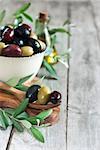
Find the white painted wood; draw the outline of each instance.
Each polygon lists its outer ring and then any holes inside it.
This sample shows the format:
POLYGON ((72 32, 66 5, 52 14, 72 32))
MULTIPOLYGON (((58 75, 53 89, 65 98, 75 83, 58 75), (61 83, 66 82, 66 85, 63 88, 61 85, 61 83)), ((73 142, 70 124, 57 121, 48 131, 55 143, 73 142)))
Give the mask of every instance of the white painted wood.
MULTIPOLYGON (((53 89, 51 90, 57 90, 61 92, 63 96, 62 101, 61 111, 60 116, 60 121, 55 125, 51 127, 42 129, 44 136, 46 141, 45 144, 42 144, 36 141, 27 131, 21 134, 17 133, 14 134, 11 142, 10 149, 11 150, 21 150, 19 149, 26 150, 34 150, 32 149, 39 150, 58 150, 63 149, 61 150, 66 150, 66 111, 67 93, 67 71, 65 67, 60 64, 59 63, 56 67, 60 79, 59 81, 49 80, 45 80, 45 83, 53 89)), ((62 24, 63 22, 67 17, 67 7, 66 3, 60 3, 60 4, 57 2, 44 3, 40 2, 35 2, 34 5, 32 5, 33 14, 37 14, 39 10, 42 10, 47 9, 52 17, 53 15, 53 21, 50 23, 54 26, 58 26, 62 24), (63 13, 61 13, 61 12, 63 8, 63 13)), ((59 52, 61 49, 61 53, 67 50, 67 37, 60 35, 59 40, 58 38, 59 44, 58 43, 59 52), (63 44, 62 42, 63 40, 63 44)), ((43 72, 43 74, 45 73, 44 69, 41 73, 43 72)))
POLYGON ((91 4, 90 2, 91 6, 91 11, 94 18, 95 25, 98 31, 98 37, 100 41, 100 20, 99 22, 100 18, 100 1, 99 0, 95 1, 91 0, 91 4))
POLYGON ((72 55, 72 57, 70 63, 69 93, 69 106, 68 121, 68 125, 67 146, 67 150, 100 150, 100 118, 99 120, 100 112, 100 60, 100 49, 97 37, 97 32, 95 28, 93 19, 94 19, 91 14, 91 11, 90 6, 86 5, 75 5, 71 7, 72 20, 73 21, 71 22, 76 24, 76 28, 72 30, 71 46, 73 50, 72 55))
POLYGON ((0 150, 5 150, 7 145, 8 140, 10 135, 11 128, 9 128, 5 131, 0 130, 0 150))

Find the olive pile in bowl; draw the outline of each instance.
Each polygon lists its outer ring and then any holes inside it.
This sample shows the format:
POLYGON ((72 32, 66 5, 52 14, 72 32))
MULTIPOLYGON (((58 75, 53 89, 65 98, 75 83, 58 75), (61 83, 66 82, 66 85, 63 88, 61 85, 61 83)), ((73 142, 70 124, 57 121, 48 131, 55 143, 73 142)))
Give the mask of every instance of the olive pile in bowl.
POLYGON ((11 26, 5 26, 1 27, 0 32, 0 56, 13 57, 20 57, 31 56, 35 54, 43 52, 45 49, 46 48, 44 43, 38 40, 37 39, 37 38, 33 32, 32 31, 31 27, 29 25, 25 24, 20 24, 18 27, 14 28, 11 26))

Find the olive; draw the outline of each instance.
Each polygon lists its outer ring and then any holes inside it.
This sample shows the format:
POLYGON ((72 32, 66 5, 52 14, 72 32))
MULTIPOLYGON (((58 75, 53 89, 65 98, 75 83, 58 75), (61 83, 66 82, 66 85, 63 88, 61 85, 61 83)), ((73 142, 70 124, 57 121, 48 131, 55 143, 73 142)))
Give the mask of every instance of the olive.
POLYGON ((0 56, 2 52, 2 49, 6 47, 5 43, 1 42, 0 43, 0 56))
POLYGON ((39 40, 39 42, 41 46, 41 51, 39 52, 43 52, 46 48, 46 44, 43 42, 39 40))
POLYGON ((31 33, 31 27, 30 26, 26 24, 23 24, 19 26, 14 30, 15 36, 19 37, 23 37, 24 39, 29 37, 31 33))
POLYGON ((39 42, 35 39, 31 38, 30 37, 26 43, 26 46, 31 46, 32 47, 35 54, 42 52, 41 51, 41 46, 39 42))
POLYGON ((0 29, 0 42, 2 39, 2 34, 5 30, 6 29, 10 27, 7 26, 1 26, 0 29))
POLYGON ((49 88, 45 86, 41 87, 38 93, 38 97, 37 102, 39 104, 46 104, 49 100, 49 96, 51 92, 49 88))
POLYGON ((31 103, 37 100, 37 96, 40 88, 42 88, 38 85, 31 85, 33 86, 29 87, 26 93, 26 97, 29 98, 29 102, 31 103))
POLYGON ((2 41, 6 43, 9 43, 13 40, 14 36, 14 30, 12 28, 8 27, 9 28, 6 28, 2 34, 2 41))
POLYGON ((7 26, 1 26, 0 29, 0 34, 1 36, 3 32, 8 28, 10 27, 6 25, 7 26))
POLYGON ((49 100, 51 102, 54 104, 56 104, 61 101, 62 96, 60 95, 62 94, 57 91, 53 91, 50 95, 49 100))
POLYGON ((13 43, 21 47, 24 46, 25 42, 25 40, 21 38, 15 37, 14 38, 13 43))
POLYGON ((1 55, 9 57, 15 57, 22 56, 22 52, 19 46, 18 46, 14 44, 11 44, 6 47, 2 49, 1 55))
POLYGON ((31 32, 30 37, 31 38, 38 40, 36 39, 38 39, 37 35, 33 32, 31 32))
POLYGON ((22 56, 29 56, 33 55, 34 52, 32 47, 28 46, 24 46, 22 47, 21 48, 22 52, 22 56))

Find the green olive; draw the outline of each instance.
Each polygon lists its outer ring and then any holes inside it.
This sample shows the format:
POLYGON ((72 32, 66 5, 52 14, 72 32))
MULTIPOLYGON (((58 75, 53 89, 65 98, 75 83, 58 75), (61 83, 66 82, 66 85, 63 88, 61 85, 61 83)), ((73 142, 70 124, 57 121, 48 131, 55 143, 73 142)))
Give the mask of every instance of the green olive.
POLYGON ((44 86, 40 88, 38 95, 37 103, 40 104, 46 104, 49 100, 49 96, 51 92, 49 88, 45 86, 44 86))
POLYGON ((46 48, 46 44, 43 42, 39 40, 38 40, 41 46, 41 51, 44 51, 46 48))
POLYGON ((2 49, 6 47, 6 46, 4 42, 0 42, 0 55, 2 50, 2 49))
POLYGON ((37 40, 38 39, 37 35, 33 32, 32 31, 30 37, 37 40))
POLYGON ((22 52, 22 56, 29 56, 33 55, 34 52, 32 47, 28 46, 24 46, 22 47, 21 48, 22 52))

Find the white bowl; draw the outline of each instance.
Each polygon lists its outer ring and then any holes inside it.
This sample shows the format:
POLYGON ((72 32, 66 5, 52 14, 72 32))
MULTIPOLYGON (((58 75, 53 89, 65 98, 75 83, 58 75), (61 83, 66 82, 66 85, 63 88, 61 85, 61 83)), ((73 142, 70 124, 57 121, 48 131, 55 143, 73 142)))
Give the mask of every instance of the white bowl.
POLYGON ((41 66, 44 56, 45 52, 41 52, 43 53, 36 54, 30 57, 6 57, 0 56, 0 80, 5 81, 7 81, 12 78, 17 78, 19 79, 26 76, 33 74, 33 78, 35 77, 39 70, 41 66))

